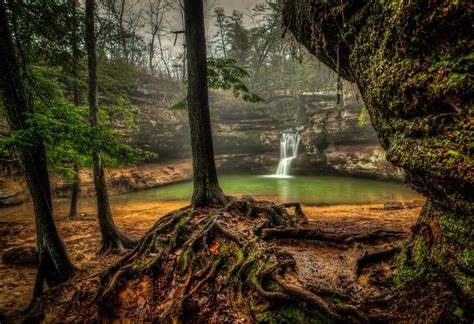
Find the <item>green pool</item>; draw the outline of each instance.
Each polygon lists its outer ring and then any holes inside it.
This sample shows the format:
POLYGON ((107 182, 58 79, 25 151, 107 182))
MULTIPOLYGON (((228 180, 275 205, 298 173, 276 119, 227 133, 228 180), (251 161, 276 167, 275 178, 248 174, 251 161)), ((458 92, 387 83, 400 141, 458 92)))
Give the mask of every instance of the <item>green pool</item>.
MULTIPOLYGON (((422 197, 404 184, 348 177, 330 176, 297 176, 283 179, 270 177, 246 175, 242 176, 220 176, 220 184, 226 193, 232 195, 240 195, 247 194, 255 196, 266 196, 281 201, 298 201, 309 204, 345 204, 378 203, 393 199, 400 200, 418 199, 422 197)), ((189 199, 192 194, 192 182, 186 182, 122 195, 114 198, 120 200, 128 200, 132 201, 142 200, 146 201, 153 200, 176 200, 189 199)))

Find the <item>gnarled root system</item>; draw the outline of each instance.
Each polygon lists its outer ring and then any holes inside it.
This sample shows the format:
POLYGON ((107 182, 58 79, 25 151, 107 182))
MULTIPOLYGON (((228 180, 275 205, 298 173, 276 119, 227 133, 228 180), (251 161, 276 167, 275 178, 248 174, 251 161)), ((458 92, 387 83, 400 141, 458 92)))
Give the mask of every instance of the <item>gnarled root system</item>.
POLYGON ((315 289, 309 289, 296 273, 293 257, 273 243, 262 238, 267 230, 297 228, 307 220, 298 203, 279 205, 264 201, 256 201, 250 197, 234 199, 223 208, 194 209, 186 207, 164 216, 149 230, 136 247, 101 275, 94 285, 84 278, 75 278, 72 291, 65 297, 68 301, 61 318, 70 321, 79 321, 92 318, 111 319, 128 319, 134 321, 222 321, 226 320, 239 322, 262 321, 278 322, 286 320, 292 322, 296 319, 303 322, 349 320, 359 322, 367 319, 354 305, 337 302, 318 295, 315 289))

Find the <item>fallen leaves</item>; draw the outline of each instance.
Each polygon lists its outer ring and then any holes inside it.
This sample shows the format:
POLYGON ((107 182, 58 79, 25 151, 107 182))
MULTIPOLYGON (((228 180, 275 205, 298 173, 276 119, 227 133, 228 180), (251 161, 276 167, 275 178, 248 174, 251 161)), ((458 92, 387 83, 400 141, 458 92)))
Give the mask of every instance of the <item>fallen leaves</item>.
POLYGON ((216 256, 219 255, 219 248, 220 244, 219 241, 214 241, 216 242, 213 242, 209 248, 209 249, 211 253, 211 254, 216 256))

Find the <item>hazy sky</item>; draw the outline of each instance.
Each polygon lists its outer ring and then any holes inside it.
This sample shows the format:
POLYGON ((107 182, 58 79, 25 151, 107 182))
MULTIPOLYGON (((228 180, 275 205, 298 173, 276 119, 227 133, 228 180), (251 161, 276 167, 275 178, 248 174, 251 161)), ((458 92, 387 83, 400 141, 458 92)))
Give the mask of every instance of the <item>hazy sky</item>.
POLYGON ((262 3, 265 1, 263 0, 217 0, 217 6, 219 6, 225 8, 227 14, 231 13, 233 9, 237 10, 244 11, 245 9, 254 7, 257 3, 262 3))
MULTIPOLYGON (((213 4, 213 7, 223 7, 225 10, 227 15, 231 14, 233 10, 237 10, 241 11, 245 13, 252 9, 255 5, 260 3, 264 3, 265 0, 208 0, 209 4, 213 4)), ((248 23, 248 20, 244 18, 244 23, 248 23)))
MULTIPOLYGON (((248 27, 250 27, 251 21, 246 14, 247 14, 254 8, 256 4, 264 3, 266 0, 205 0, 204 4, 206 37, 208 40, 213 38, 217 30, 214 25, 215 19, 213 16, 215 7, 221 7, 225 9, 226 15, 231 15, 233 10, 237 10, 244 13, 243 22, 248 27)), ((171 33, 165 33, 165 38, 162 40, 164 48, 170 50, 171 52, 170 56, 175 57, 182 52, 182 43, 185 35, 179 35, 176 41, 176 45, 174 45, 175 36, 171 33)), ((176 11, 173 12, 170 20, 171 24, 170 30, 180 30, 182 22, 180 13, 176 11)), ((172 0, 178 3, 179 0, 172 0)), ((208 53, 209 56, 212 53, 208 53)))

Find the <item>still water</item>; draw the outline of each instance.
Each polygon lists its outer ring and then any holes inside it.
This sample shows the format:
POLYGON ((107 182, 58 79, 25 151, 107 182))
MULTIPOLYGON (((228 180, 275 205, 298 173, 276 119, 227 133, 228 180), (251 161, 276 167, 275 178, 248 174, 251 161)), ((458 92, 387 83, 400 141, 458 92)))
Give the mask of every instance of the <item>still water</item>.
MULTIPOLYGON (((378 203, 390 200, 404 200, 417 199, 422 197, 402 183, 396 183, 348 177, 330 176, 297 176, 289 178, 278 178, 244 175, 242 176, 220 176, 219 181, 226 194, 239 196, 245 194, 256 196, 265 196, 282 202, 287 201, 297 201, 308 204, 345 204, 378 203)), ((189 199, 192 194, 192 182, 185 182, 127 194, 115 197, 114 200, 144 201, 157 200, 178 200, 189 199)))

